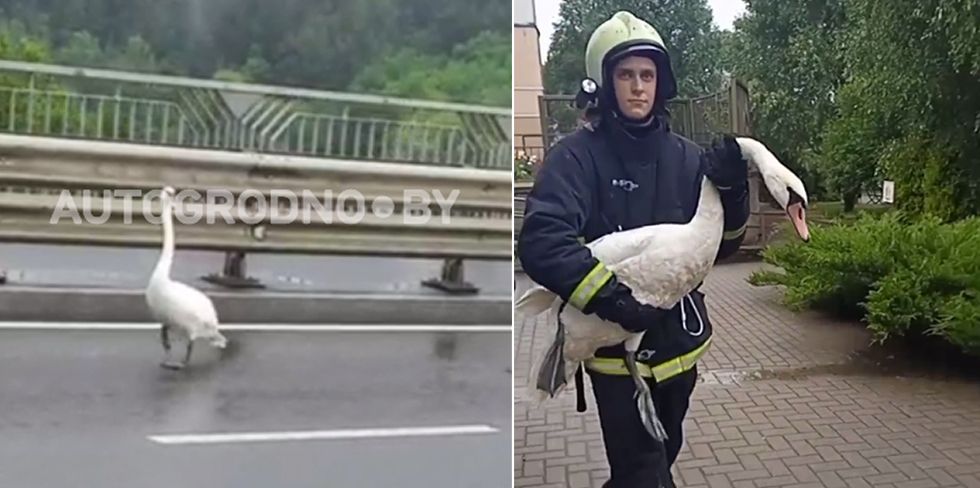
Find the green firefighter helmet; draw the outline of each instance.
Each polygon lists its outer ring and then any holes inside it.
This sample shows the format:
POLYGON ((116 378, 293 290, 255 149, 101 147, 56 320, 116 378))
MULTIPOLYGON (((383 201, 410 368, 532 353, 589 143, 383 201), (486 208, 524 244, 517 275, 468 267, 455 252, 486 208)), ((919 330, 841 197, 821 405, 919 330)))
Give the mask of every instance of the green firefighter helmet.
POLYGON ((586 47, 586 76, 598 86, 594 87, 589 83, 583 82, 583 90, 601 88, 606 79, 608 69, 617 61, 628 55, 639 55, 651 57, 657 65, 658 88, 657 97, 666 100, 676 97, 676 84, 665 44, 661 36, 653 26, 627 11, 619 11, 594 30, 586 47))

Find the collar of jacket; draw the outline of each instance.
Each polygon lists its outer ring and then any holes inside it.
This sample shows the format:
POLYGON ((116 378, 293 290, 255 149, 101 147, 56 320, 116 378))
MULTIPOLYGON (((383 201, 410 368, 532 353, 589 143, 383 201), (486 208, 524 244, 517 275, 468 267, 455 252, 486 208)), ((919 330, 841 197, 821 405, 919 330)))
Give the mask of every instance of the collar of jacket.
POLYGON ((628 129, 617 120, 605 117, 599 122, 598 129, 606 137, 610 147, 619 159, 626 165, 648 165, 656 162, 670 132, 669 126, 664 119, 658 116, 653 119, 649 127, 634 129, 628 129))

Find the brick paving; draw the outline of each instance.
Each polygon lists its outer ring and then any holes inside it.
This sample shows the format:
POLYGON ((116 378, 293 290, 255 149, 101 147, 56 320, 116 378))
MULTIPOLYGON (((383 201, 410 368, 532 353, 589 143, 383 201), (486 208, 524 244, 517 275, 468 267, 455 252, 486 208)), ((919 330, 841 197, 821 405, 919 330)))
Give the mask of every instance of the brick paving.
MULTIPOLYGON (((795 313, 782 306, 779 288, 753 286, 744 281, 761 263, 730 263, 716 267, 704 286, 715 334, 715 344, 699 365, 702 373, 685 426, 686 441, 674 470, 679 486, 687 488, 728 487, 886 487, 891 488, 980 487, 980 384, 975 380, 935 377, 906 370, 898 374, 876 369, 872 363, 854 361, 868 345, 869 335, 859 324, 834 322, 813 313, 795 313)), ((542 488, 598 488, 608 475, 591 387, 586 376, 588 412, 576 413, 572 388, 548 403, 533 408, 522 400, 532 362, 548 346, 554 330, 543 317, 527 320, 518 316, 515 331, 515 486, 542 488)), ((518 277, 518 293, 528 284, 525 276, 518 277)))

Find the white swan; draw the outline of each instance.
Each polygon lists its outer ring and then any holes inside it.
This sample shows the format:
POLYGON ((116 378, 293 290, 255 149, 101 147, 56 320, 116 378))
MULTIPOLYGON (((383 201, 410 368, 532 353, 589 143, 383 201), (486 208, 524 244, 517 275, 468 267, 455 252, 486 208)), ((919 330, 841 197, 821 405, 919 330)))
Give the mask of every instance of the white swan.
POLYGON ((153 317, 161 323, 160 337, 165 356, 161 366, 170 369, 182 369, 190 359, 194 340, 207 339, 213 347, 224 349, 228 342, 218 329, 219 322, 213 303, 205 294, 183 283, 172 280, 169 276, 174 254, 173 199, 175 195, 175 189, 168 186, 163 189, 161 196, 162 210, 163 246, 160 257, 147 286, 145 294, 146 301, 153 317), (187 346, 185 356, 182 362, 170 361, 170 332, 177 332, 187 340, 187 346))
MULTIPOLYGON (((685 224, 657 224, 606 235, 586 245, 597 259, 633 290, 635 298, 642 303, 668 309, 673 307, 705 279, 713 264, 723 236, 724 217, 720 193, 706 176, 702 181, 697 210, 692 220, 685 224)), ((597 349, 626 342, 627 363, 642 398, 638 398, 645 423, 653 436, 662 439, 664 434, 656 419, 646 383, 639 377, 634 362, 643 334, 630 332, 593 314, 585 315, 574 307, 563 307, 561 298, 538 284, 527 291, 515 304, 515 310, 528 318, 546 312, 557 318, 560 309, 564 333, 563 341, 550 352, 562 351, 563 361, 554 355, 544 356, 534 370, 534 377, 529 383, 533 398, 538 401, 557 394, 582 361, 592 358, 597 349), (543 374, 548 376, 547 380, 533 381, 543 374)), ((807 204, 806 190, 801 180, 780 162, 762 143, 750 138, 735 138, 747 162, 758 169, 768 190, 789 216, 800 238, 807 242, 809 234, 804 215, 807 204)))

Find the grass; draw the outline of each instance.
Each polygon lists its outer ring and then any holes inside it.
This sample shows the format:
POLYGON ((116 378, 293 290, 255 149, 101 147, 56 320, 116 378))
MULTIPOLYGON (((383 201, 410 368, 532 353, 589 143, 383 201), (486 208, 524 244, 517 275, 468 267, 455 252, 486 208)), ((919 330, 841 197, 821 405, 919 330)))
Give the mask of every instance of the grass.
POLYGON ((875 215, 879 215, 893 210, 893 206, 888 204, 857 204, 852 212, 845 213, 843 209, 843 202, 837 201, 820 201, 818 202, 812 202, 808 211, 808 218, 819 221, 825 221, 838 220, 844 222, 851 222, 857 219, 863 213, 867 212, 875 215))

